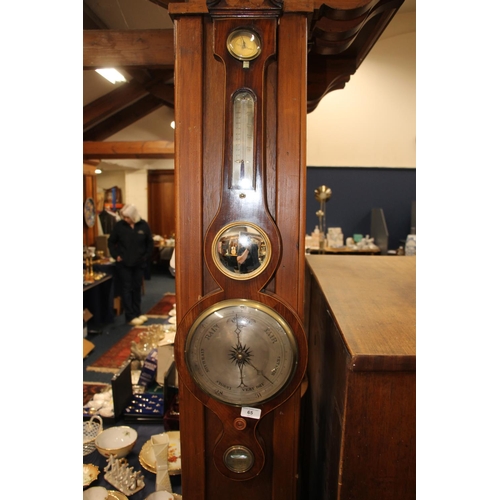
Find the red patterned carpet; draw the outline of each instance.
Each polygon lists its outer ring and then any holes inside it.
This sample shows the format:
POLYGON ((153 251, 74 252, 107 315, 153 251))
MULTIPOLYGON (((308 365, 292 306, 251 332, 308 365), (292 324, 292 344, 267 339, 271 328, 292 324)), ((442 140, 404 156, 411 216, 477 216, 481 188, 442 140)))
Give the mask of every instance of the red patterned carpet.
POLYGON ((123 363, 128 359, 131 353, 130 345, 132 341, 138 341, 140 332, 145 330, 146 327, 133 327, 127 334, 107 351, 103 354, 93 363, 87 367, 87 370, 92 371, 115 373, 118 372, 123 363))
POLYGON ((171 293, 166 293, 162 299, 145 314, 148 316, 168 316, 169 311, 172 309, 176 301, 176 295, 171 293))
MULTIPOLYGON (((130 345, 132 341, 139 341, 139 333, 147 328, 147 325, 133 328, 106 352, 102 355, 93 363, 87 367, 87 370, 92 371, 112 373, 116 373, 122 365, 129 357, 131 353, 130 345)), ((167 317, 169 312, 175 303, 175 294, 166 293, 159 302, 148 311, 147 316, 156 317, 167 317)))

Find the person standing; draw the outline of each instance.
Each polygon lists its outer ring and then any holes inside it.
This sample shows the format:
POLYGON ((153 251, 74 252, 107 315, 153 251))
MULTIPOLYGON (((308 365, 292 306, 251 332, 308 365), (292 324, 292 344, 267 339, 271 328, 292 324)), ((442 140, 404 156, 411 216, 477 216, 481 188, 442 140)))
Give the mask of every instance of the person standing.
POLYGON ((253 271, 259 267, 260 263, 258 253, 258 247, 254 242, 248 241, 243 246, 242 244, 238 252, 237 262, 239 266, 240 273, 243 274, 249 273, 253 271))
POLYGON ((147 222, 141 218, 136 207, 131 204, 126 204, 120 211, 122 219, 116 223, 108 239, 108 246, 111 256, 115 259, 117 272, 121 286, 121 296, 126 322, 135 326, 143 324, 149 318, 141 314, 141 294, 144 272, 152 255, 154 245, 151 231, 147 222))

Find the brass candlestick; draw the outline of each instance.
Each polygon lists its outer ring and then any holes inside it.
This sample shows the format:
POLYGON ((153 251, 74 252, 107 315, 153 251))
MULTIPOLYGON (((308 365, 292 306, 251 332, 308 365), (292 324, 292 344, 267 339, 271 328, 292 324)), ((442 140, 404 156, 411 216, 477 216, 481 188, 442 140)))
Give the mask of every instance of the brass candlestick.
POLYGON ((320 202, 320 209, 316 213, 319 219, 320 242, 319 240, 320 253, 324 253, 325 242, 326 228, 326 202, 330 199, 332 192, 330 188, 324 185, 322 185, 315 189, 315 199, 320 202))
POLYGON ((93 282, 94 280, 94 273, 92 259, 93 261, 94 252, 91 247, 85 247, 85 267, 86 265, 85 281, 89 282, 93 282))
POLYGON ((93 270, 91 270, 91 266, 89 257, 87 255, 85 263, 86 270, 85 274, 85 278, 84 278, 86 282, 90 282, 94 281, 93 274, 93 270))

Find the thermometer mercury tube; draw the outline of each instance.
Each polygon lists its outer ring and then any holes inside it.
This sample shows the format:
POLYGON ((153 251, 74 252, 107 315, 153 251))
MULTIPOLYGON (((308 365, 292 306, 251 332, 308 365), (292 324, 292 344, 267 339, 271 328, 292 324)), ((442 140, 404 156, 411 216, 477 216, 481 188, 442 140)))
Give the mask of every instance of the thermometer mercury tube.
POLYGON ((251 189, 255 187, 254 178, 254 128, 255 100, 253 95, 249 92, 240 92, 234 97, 233 104, 233 152, 232 165, 231 188, 240 189, 251 189))

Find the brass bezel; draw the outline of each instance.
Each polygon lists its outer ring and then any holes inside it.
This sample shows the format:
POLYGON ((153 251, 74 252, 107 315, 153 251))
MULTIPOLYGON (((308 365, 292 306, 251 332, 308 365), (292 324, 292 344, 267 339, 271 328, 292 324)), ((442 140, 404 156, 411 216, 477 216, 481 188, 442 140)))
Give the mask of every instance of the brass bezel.
POLYGON ((262 53, 261 38, 255 30, 248 28, 238 28, 229 33, 227 38, 226 45, 227 49, 231 56, 238 60, 243 61, 250 61, 255 59, 262 53), (237 53, 232 45, 234 39, 242 35, 247 35, 254 36, 258 42, 256 51, 253 55, 247 56, 241 55, 237 53))
POLYGON ((283 317, 273 309, 266 305, 257 301, 249 299, 228 299, 217 303, 207 308, 199 315, 190 328, 186 338, 185 351, 184 353, 186 365, 190 375, 198 387, 212 398, 229 406, 242 407, 252 405, 261 405, 266 402, 277 397, 282 393, 294 377, 297 368, 298 360, 298 345, 291 327, 283 317), (292 361, 290 364, 290 370, 285 381, 278 391, 267 398, 247 401, 243 404, 239 404, 217 396, 206 390, 205 380, 199 376, 200 371, 193 371, 190 364, 189 354, 196 331, 206 318, 219 311, 226 308, 243 306, 254 308, 266 314, 279 325, 285 334, 289 344, 292 356, 292 361))
POLYGON ((267 267, 271 260, 272 252, 271 241, 265 232, 257 225, 253 223, 245 221, 237 221, 225 225, 216 235, 212 243, 212 258, 217 267, 222 273, 230 278, 237 280, 249 280, 262 273, 267 267), (233 228, 238 227, 239 226, 250 227, 259 233, 259 234, 264 241, 266 246, 266 256, 264 260, 258 268, 246 274, 239 274, 229 270, 221 263, 219 253, 217 249, 217 245, 223 234, 233 228))
POLYGON ((226 450, 224 454, 223 459, 225 466, 231 471, 238 474, 247 472, 253 467, 255 460, 253 452, 247 447, 242 445, 233 445, 226 450), (229 462, 228 458, 231 453, 237 450, 241 450, 247 453, 248 461, 245 467, 232 466, 229 462))

